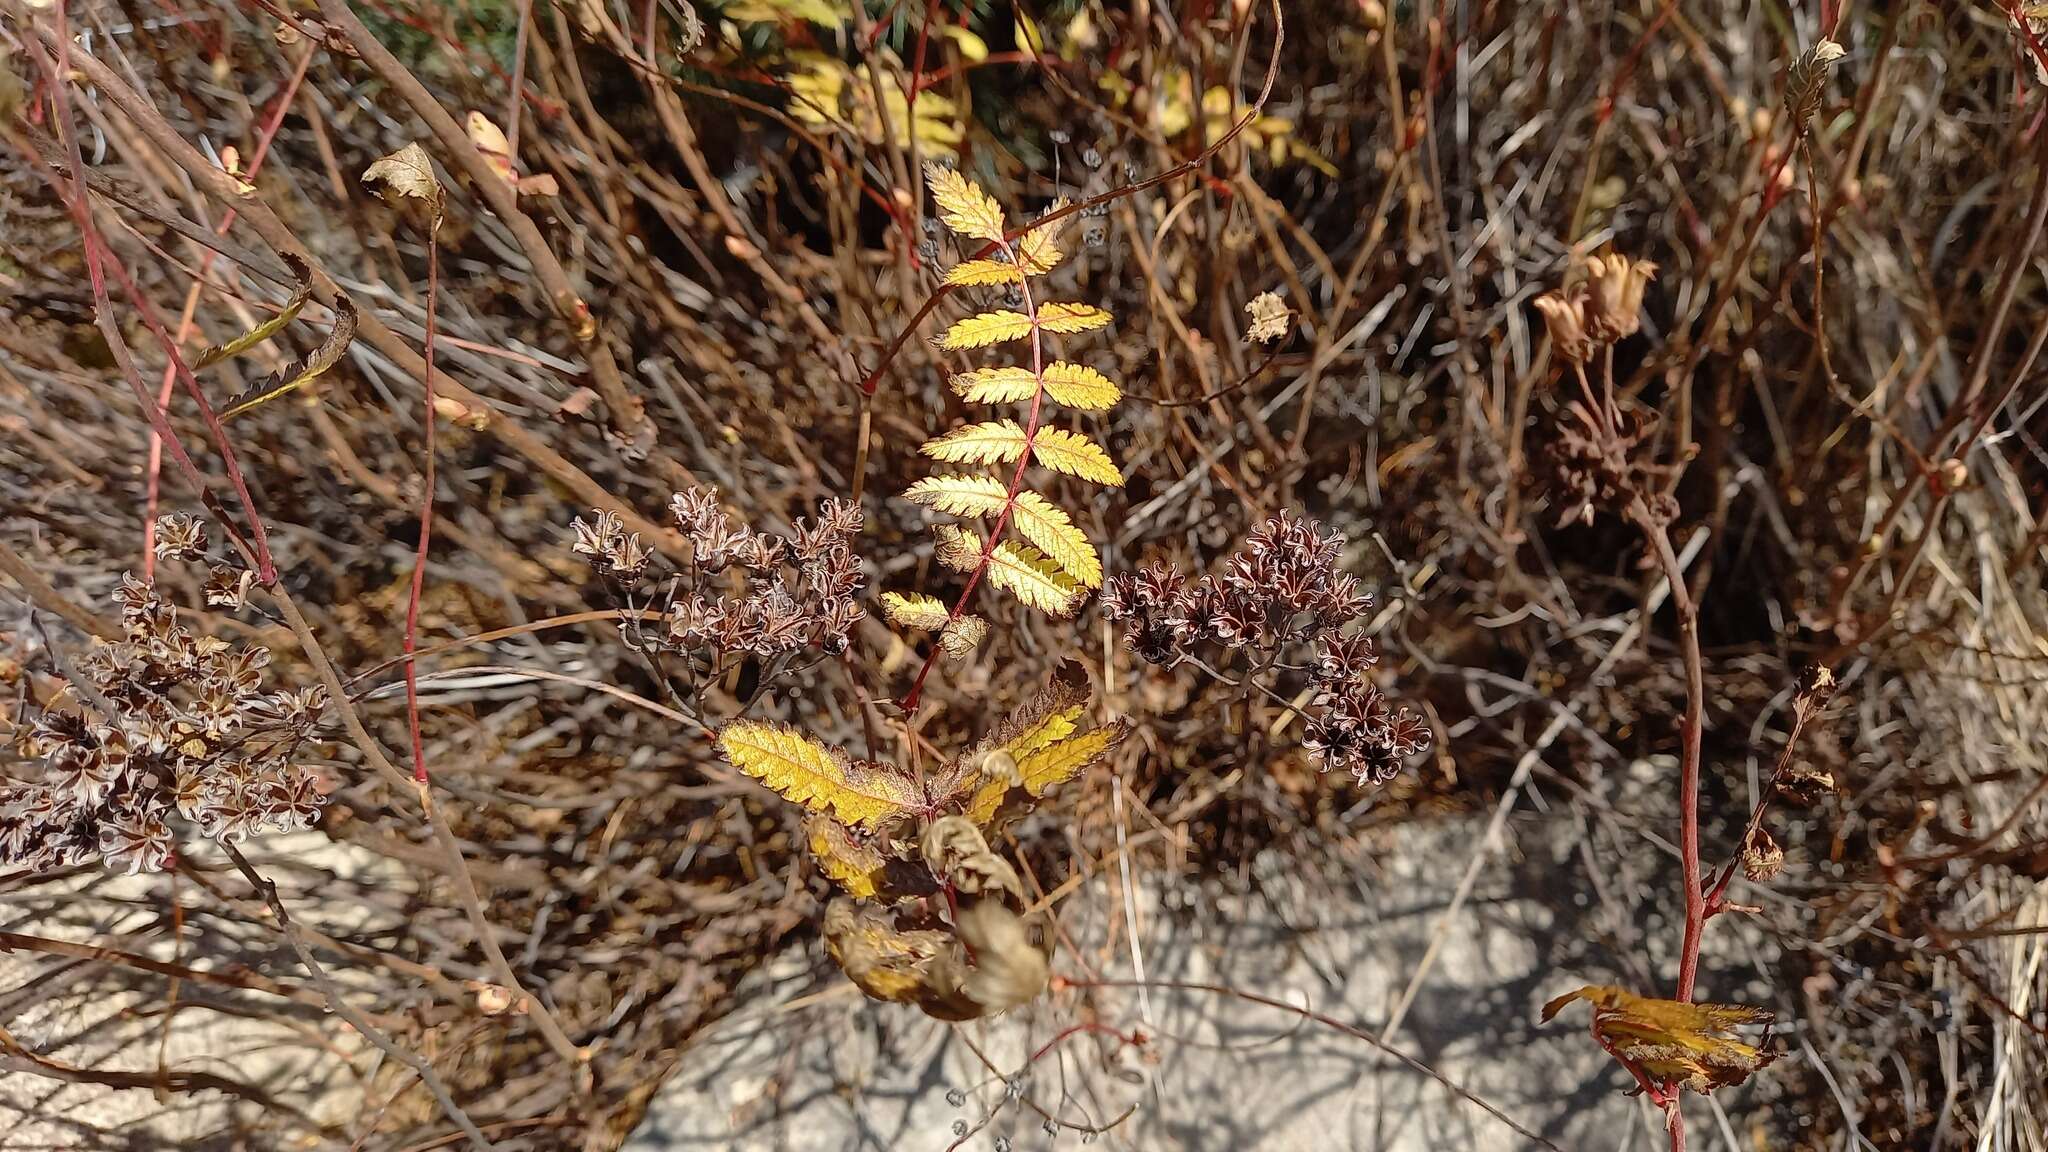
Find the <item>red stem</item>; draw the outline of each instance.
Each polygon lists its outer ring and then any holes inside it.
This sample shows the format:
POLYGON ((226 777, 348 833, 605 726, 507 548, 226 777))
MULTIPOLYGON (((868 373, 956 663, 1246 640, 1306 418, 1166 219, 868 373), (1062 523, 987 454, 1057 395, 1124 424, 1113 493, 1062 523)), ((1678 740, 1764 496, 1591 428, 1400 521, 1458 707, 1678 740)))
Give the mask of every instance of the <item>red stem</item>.
POLYGON ((403 638, 407 719, 414 765, 414 780, 424 793, 428 781, 419 709, 416 653, 418 620, 425 579, 431 535, 436 478, 435 455, 435 394, 433 382, 438 286, 438 229, 441 216, 437 207, 428 237, 428 278, 424 346, 424 472, 418 544, 410 584, 403 638))

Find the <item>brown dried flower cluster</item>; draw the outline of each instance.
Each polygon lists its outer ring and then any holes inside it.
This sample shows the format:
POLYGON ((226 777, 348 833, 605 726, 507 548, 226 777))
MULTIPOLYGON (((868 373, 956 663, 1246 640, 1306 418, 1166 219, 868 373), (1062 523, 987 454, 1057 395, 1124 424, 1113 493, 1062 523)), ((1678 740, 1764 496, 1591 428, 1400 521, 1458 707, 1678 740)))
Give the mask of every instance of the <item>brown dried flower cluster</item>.
MULTIPOLYGON (((233 843, 255 833, 300 830, 316 824, 325 800, 316 776, 290 759, 316 724, 325 700, 321 690, 265 692, 262 682, 270 651, 192 632, 151 586, 127 576, 117 594, 125 638, 96 644, 80 661, 91 711, 48 710, 15 731, 14 748, 35 767, 30 779, 0 782, 0 862, 39 870, 98 860, 132 874, 166 869, 174 854, 173 816, 190 821, 206 836, 233 843)), ((199 558, 204 543, 184 518, 165 518, 157 548, 166 557, 199 558)))
POLYGON ((1373 597, 1351 576, 1336 569, 1346 540, 1338 533, 1323 534, 1318 524, 1284 512, 1259 526, 1217 574, 1193 581, 1162 563, 1110 579, 1102 601, 1107 617, 1125 625, 1125 644, 1146 661, 1168 667, 1196 657, 1205 645, 1245 655, 1254 669, 1287 666, 1284 657, 1305 653, 1304 669, 1314 691, 1303 745, 1325 765, 1349 770, 1362 782, 1381 784, 1396 776, 1407 759, 1429 747, 1432 737, 1424 718, 1408 707, 1389 702, 1370 677, 1379 657, 1372 639, 1343 629, 1372 611, 1373 597))
MULTIPOLYGON (((661 631, 648 635, 628 626, 628 641, 648 643, 663 650, 681 652, 709 650, 777 657, 812 648, 835 655, 847 649, 851 628, 865 615, 856 598, 866 581, 852 543, 865 522, 860 508, 836 498, 822 501, 816 522, 799 520, 788 537, 734 524, 718 503, 716 489, 694 488, 675 494, 670 503, 671 518, 693 549, 689 566, 671 580, 661 631), (738 594, 720 594, 719 585, 728 573, 738 573, 738 594)), ((629 593, 644 577, 653 557, 635 534, 625 531, 616 513, 594 511, 592 521, 576 520, 573 552, 587 558, 599 573, 618 579, 629 593)))

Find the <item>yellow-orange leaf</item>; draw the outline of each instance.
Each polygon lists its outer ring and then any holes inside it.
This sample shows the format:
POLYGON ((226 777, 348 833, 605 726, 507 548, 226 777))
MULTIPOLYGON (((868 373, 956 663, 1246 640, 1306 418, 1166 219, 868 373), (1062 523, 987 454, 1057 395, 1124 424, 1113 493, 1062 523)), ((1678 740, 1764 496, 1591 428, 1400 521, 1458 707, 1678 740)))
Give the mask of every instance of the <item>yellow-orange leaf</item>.
POLYGON ((1124 478, 1105 450, 1087 437, 1066 430, 1041 428, 1033 439, 1033 454, 1039 464, 1054 471, 1107 486, 1121 486, 1124 478))
POLYGON ((1053 713, 1029 728, 1005 745, 1003 749, 1020 762, 1036 752, 1066 739, 1076 731, 1079 719, 1086 707, 1084 702, 1053 713))
POLYGON ((1102 569, 1097 551, 1084 533, 1074 525, 1065 511, 1034 492, 1019 492, 1012 511, 1012 522, 1029 541, 1083 587, 1098 588, 1102 581, 1102 569))
POLYGON ((1098 760, 1124 736, 1126 726, 1121 721, 1055 742, 1019 759, 1018 766, 1024 788, 1032 797, 1039 797, 1052 787, 1073 777, 1098 760))
POLYGON ((1071 334, 1085 332, 1106 326, 1112 319, 1111 314, 1099 308, 1086 304, 1066 302, 1049 302, 1040 306, 1038 310, 1039 325, 1046 331, 1062 334, 1071 334))
POLYGON ((901 627, 931 630, 945 627, 950 617, 950 612, 944 603, 936 598, 922 593, 901 594, 894 592, 882 592, 881 597, 885 614, 894 623, 901 627))
POLYGON ((951 351, 979 348, 1021 338, 1030 333, 1033 327, 1031 318, 1024 313, 1006 310, 1000 310, 980 314, 957 321, 940 337, 939 345, 942 350, 951 351))
POLYGON ((1739 1084, 1776 1057, 1727 1035, 1736 1025, 1769 1023, 1774 1014, 1753 1006, 1686 1002, 1643 997, 1614 986, 1586 986, 1551 1000, 1541 1011, 1545 1021, 1574 1000, 1586 1000, 1594 1009, 1593 1033, 1613 1052, 1637 1065, 1650 1079, 1663 1084, 1680 1084, 1702 1095, 1715 1088, 1739 1084))
POLYGON ((1057 617, 1067 616, 1077 607, 1083 590, 1054 563, 1035 549, 1004 540, 993 551, 987 577, 993 586, 1010 592, 1025 604, 1057 617))
POLYGON ((904 492, 905 498, 950 515, 967 516, 986 516, 998 514, 1008 504, 1008 492, 1005 484, 990 477, 947 474, 921 479, 904 492))
POLYGON ((927 183, 943 222, 957 234, 986 241, 997 241, 1003 237, 1003 213, 996 201, 985 191, 956 170, 933 163, 926 163, 927 183))
POLYGON ((950 381, 957 394, 969 402, 989 404, 1021 402, 1031 400, 1037 392, 1039 382, 1030 369, 1020 366, 982 368, 955 375, 950 381))
POLYGON ((1015 283, 1022 278, 1017 266, 1000 260, 968 260, 957 264, 948 269, 944 277, 944 284, 959 287, 973 287, 1015 283))
POLYGON ((1044 369, 1044 385, 1048 396, 1061 405, 1079 410, 1097 411, 1111 408, 1121 397, 1120 388, 1096 369, 1063 361, 1055 361, 1044 369))
POLYGON ((926 442, 920 450, 923 454, 946 462, 960 464, 977 464, 999 462, 1014 462, 1022 457, 1027 447, 1024 429, 1013 420, 1004 419, 966 426, 926 442))
POLYGON ((842 751, 825 746, 791 727, 775 724, 736 720, 719 734, 718 745, 732 765, 790 800, 814 812, 829 814, 849 825, 872 828, 904 815, 921 801, 915 783, 886 765, 851 760, 842 751))

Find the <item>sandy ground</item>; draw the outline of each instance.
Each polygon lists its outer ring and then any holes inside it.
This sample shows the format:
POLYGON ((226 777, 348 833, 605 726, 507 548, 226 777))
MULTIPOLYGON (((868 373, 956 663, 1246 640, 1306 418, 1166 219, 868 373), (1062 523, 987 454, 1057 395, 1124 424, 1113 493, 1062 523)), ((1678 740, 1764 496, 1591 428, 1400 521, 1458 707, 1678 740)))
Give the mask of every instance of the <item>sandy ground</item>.
MULTIPOLYGON (((1089 1141, 1073 1129, 1047 1133, 1043 1111, 1071 1123, 1102 1124, 1134 1107, 1137 1111, 1092 1142, 1098 1147, 1179 1150, 1369 1149, 1392 1152, 1542 1147, 1446 1088, 1355 1038, 1271 1008, 1203 992, 1157 988, 1099 992, 1097 1021, 1154 1035, 1150 1061, 1115 1054, 1094 1034, 1071 1036, 1020 1076, 1026 1054, 1080 1021, 1069 999, 955 1030, 902 1008, 847 997, 812 950, 794 950, 756 975, 739 1011, 696 1042, 628 1150, 728 1149, 738 1152, 1069 1148, 1089 1141)), ((1548 996, 1609 974, 1560 968, 1562 956, 1584 952, 1554 908, 1574 909, 1569 844, 1556 824, 1520 830, 1512 854, 1491 864, 1455 915, 1444 916, 1481 824, 1457 821, 1401 829, 1347 889, 1296 881, 1277 856, 1263 881, 1278 897, 1231 900, 1197 915, 1163 905, 1185 883, 1139 878, 1133 907, 1148 980, 1225 984, 1301 1005, 1379 1035, 1442 922, 1446 931, 1393 1043, 1557 1146, 1568 1149, 1650 1149, 1654 1119, 1640 1102, 1622 1097, 1623 1075, 1590 1044, 1579 1019, 1540 1026, 1536 1014, 1548 996)), ((1084 963, 1114 955, 1102 979, 1131 977, 1132 951, 1103 949, 1112 927, 1126 926, 1113 874, 1066 905, 1063 923, 1080 945, 1061 952, 1060 970, 1078 975, 1084 963)), ((1702 1107, 1696 1121, 1712 1133, 1716 1120, 1702 1107)))

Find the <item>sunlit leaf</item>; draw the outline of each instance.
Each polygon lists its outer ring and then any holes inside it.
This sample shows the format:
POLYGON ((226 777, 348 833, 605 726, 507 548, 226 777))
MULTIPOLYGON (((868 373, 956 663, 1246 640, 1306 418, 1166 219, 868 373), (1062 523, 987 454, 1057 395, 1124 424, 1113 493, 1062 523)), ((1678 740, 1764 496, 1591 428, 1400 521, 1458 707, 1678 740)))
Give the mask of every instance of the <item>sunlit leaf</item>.
POLYGON ((872 899, 876 894, 887 860, 876 845, 860 837, 845 825, 828 817, 813 814, 804 823, 807 845, 821 872, 840 886, 848 895, 858 899, 872 899))
POLYGON ((1009 503, 1009 492, 1003 483, 990 477, 949 474, 924 478, 905 491, 904 498, 947 514, 959 516, 991 516, 997 514, 1009 503))
POLYGON ((1032 331, 1033 325, 1030 317, 1024 313, 1007 310, 1000 310, 967 317, 956 322, 938 339, 941 350, 954 351, 983 347, 1024 337, 1032 331))
POLYGON ((954 375, 950 382, 956 393, 969 402, 986 404, 1030 401, 1038 390, 1038 379, 1029 368, 1020 366, 982 368, 954 375))
POLYGON ((1078 605, 1083 591, 1075 581, 1050 560, 1035 549, 1009 541, 1001 541, 991 553, 988 578, 991 585, 1011 593, 1024 603, 1056 617, 1069 616, 1078 605))
POLYGON ((901 594, 894 592, 882 592, 881 597, 885 613, 892 622, 901 627, 931 630, 942 628, 947 624, 951 614, 946 605, 935 597, 920 593, 901 594))
POLYGON ((1014 283, 1021 280, 1022 276, 1017 265, 998 260, 985 259, 964 261, 949 268, 943 278, 945 284, 956 287, 975 287, 1014 283))
POLYGON ((1043 304, 1038 309, 1039 326, 1046 331, 1061 334, 1076 334, 1104 327, 1112 320, 1111 314, 1104 310, 1088 304, 1055 301, 1043 304))
POLYGON ((1123 738, 1127 727, 1120 721, 1049 744, 1017 760, 1023 788, 1033 797, 1041 797, 1049 789, 1072 778, 1096 762, 1123 738))
POLYGON ((1028 445, 1023 428, 1013 420, 1004 419, 965 426, 926 442, 920 449, 923 454, 942 461, 959 464, 979 464, 1014 461, 1021 459, 1028 445))
POLYGON ((1044 369, 1044 385, 1048 396, 1061 405, 1081 411, 1097 411, 1109 409, 1121 398, 1121 391, 1115 383, 1096 369, 1064 361, 1055 361, 1044 369))
POLYGON ((925 169, 927 184, 943 223, 957 234, 985 241, 1000 241, 1003 236, 1003 212, 993 197, 954 168, 928 162, 925 169))
POLYGON ((815 812, 828 813, 851 826, 875 828, 907 813, 919 803, 918 791, 913 782, 889 766, 851 759, 838 749, 830 748, 785 725, 736 720, 719 734, 718 746, 734 766, 787 798, 815 812))
POLYGON ((1123 476, 1105 450, 1087 437, 1060 429, 1040 428, 1033 440, 1033 456, 1040 465, 1061 473, 1108 486, 1122 486, 1123 476))
POLYGON ((290 393, 316 379, 338 362, 353 339, 357 325, 357 311, 347 295, 338 295, 333 303, 335 324, 321 344, 305 357, 289 364, 248 390, 226 402, 218 414, 222 420, 238 415, 290 393))
POLYGON ((1027 491, 1018 493, 1013 507, 1011 521, 1029 541, 1083 587, 1092 588, 1101 586, 1102 568, 1096 549, 1085 534, 1075 526, 1065 511, 1036 493, 1027 491))

